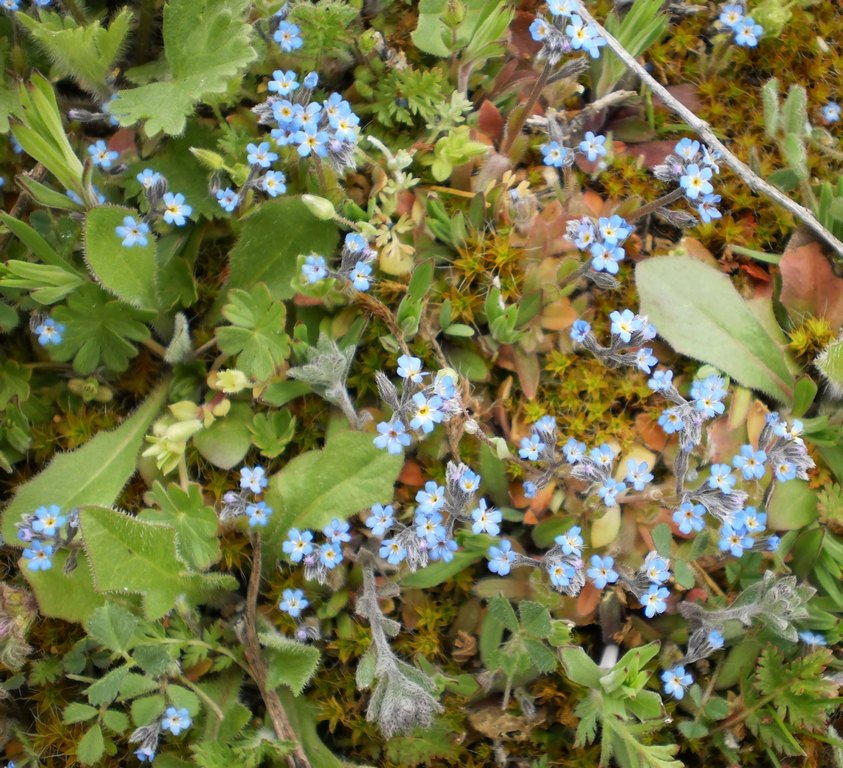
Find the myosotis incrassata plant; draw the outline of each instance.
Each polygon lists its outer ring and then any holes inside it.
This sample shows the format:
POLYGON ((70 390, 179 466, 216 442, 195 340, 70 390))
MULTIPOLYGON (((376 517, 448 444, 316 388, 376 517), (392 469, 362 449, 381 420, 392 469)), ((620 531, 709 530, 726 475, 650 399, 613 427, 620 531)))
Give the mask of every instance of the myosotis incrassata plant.
POLYGON ((225 0, 145 0, 116 11, 97 1, 1 3, 6 77, 0 89, 0 250, 0 463, 9 492, 3 506, 0 599, 0 696, 8 722, 2 737, 9 765, 311 766, 580 765, 668 768, 683 765, 834 765, 843 753, 838 725, 843 499, 841 425, 843 289, 838 87, 799 82, 767 62, 814 23, 812 62, 842 54, 822 30, 841 15, 832 4, 681 6, 638 0, 609 14, 578 0, 554 0, 539 9, 481 0, 426 0, 415 6, 225 0), (729 64, 763 123, 755 146, 703 101, 729 64), (788 243, 750 208, 754 189, 804 225, 788 243), (753 66, 773 78, 759 85, 753 66))

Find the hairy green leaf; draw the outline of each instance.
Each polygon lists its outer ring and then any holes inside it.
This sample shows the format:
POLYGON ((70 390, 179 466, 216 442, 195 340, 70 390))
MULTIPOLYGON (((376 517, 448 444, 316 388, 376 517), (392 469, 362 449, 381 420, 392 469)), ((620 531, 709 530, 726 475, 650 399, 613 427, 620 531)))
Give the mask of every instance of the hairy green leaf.
POLYGON ((110 112, 126 127, 144 119, 147 135, 153 135, 162 131, 169 134, 181 134, 184 130, 187 116, 192 112, 195 104, 211 96, 225 93, 230 83, 257 55, 251 44, 252 26, 245 17, 251 3, 247 0, 170 0, 163 12, 163 31, 165 54, 169 69, 169 79, 161 78, 140 87, 121 91, 111 104, 110 112))
POLYGON ((101 645, 112 651, 119 653, 129 650, 132 646, 132 639, 139 622, 137 618, 129 611, 113 603, 109 602, 94 611, 85 623, 85 628, 89 636, 101 645))
POLYGON ((261 643, 265 648, 265 657, 267 661, 267 688, 274 688, 282 684, 289 687, 295 695, 299 695, 315 672, 319 664, 320 654, 318 648, 291 640, 276 632, 260 632, 258 636, 261 643))
POLYGON ((131 305, 141 309, 156 310, 157 304, 155 289, 157 278, 156 241, 151 232, 147 237, 147 245, 123 246, 121 237, 116 233, 116 227, 121 226, 125 217, 130 216, 137 221, 138 213, 134 209, 103 204, 88 211, 85 222, 85 260, 90 270, 99 284, 109 292, 131 305))
POLYGON ((53 315, 57 321, 66 325, 62 343, 51 351, 52 357, 59 361, 73 360, 74 370, 81 375, 90 375, 98 366, 103 365, 113 372, 123 372, 128 366, 129 362, 138 352, 134 342, 146 341, 151 335, 145 323, 153 318, 152 313, 134 309, 117 300, 111 300, 105 292, 93 284, 86 284, 78 288, 68 299, 66 305, 57 307, 53 315))
POLYGON ((194 483, 189 484, 187 492, 174 483, 165 487, 161 482, 156 482, 152 491, 152 497, 157 505, 158 509, 146 509, 139 515, 139 519, 151 522, 165 523, 175 528, 177 547, 180 555, 191 568, 203 571, 220 559, 219 543, 216 535, 218 524, 217 515, 212 507, 206 505, 202 496, 201 487, 194 483))
POLYGON ((26 483, 18 487, 12 500, 4 512, 2 532, 8 542, 17 542, 17 524, 25 515, 33 512, 39 506, 58 502, 65 511, 84 505, 109 505, 114 503, 123 487, 135 471, 137 457, 143 442, 144 435, 162 406, 166 395, 166 389, 160 386, 121 426, 110 432, 101 432, 76 451, 60 454, 40 473, 26 483))
POLYGON ((93 570, 95 587, 101 592, 136 593, 142 595, 145 615, 149 619, 158 619, 173 607, 181 594, 196 603, 205 602, 221 589, 233 590, 238 582, 231 576, 207 575, 190 572, 179 556, 176 544, 176 530, 168 526, 144 522, 112 509, 93 506, 82 509, 80 513, 80 526, 83 542, 93 570))
POLYGON ((643 260, 636 266, 636 282, 641 301, 641 312, 647 315, 658 331, 678 352, 714 365, 745 386, 767 393, 783 402, 789 402, 793 397, 794 378, 788 367, 788 356, 783 343, 774 338, 738 293, 726 275, 688 256, 668 256, 643 260))

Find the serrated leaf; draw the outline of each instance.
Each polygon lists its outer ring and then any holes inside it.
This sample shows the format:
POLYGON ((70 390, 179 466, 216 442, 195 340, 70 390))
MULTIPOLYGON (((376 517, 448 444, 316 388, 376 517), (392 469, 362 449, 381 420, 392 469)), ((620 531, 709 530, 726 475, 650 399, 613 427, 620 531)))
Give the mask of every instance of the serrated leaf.
POLYGON ((228 303, 222 309, 222 315, 232 325, 217 328, 216 332, 219 349, 229 355, 237 355, 237 368, 256 380, 265 380, 272 376, 290 353, 289 339, 284 329, 286 312, 283 302, 273 299, 266 285, 260 282, 248 291, 236 289, 228 290, 228 303))
POLYGON ((523 630, 530 635, 543 639, 549 638, 552 629, 550 613, 547 608, 538 603, 530 601, 521 601, 518 606, 520 621, 523 630))
POLYGON ((106 710, 103 714, 103 722, 110 730, 116 734, 121 735, 129 729, 130 723, 128 716, 122 712, 115 710, 106 710))
POLYGON ((524 647, 532 665, 542 674, 547 674, 555 670, 558 664, 557 657, 549 648, 539 641, 533 640, 528 638, 523 641, 524 647))
POLYGON ((90 703, 95 706, 108 705, 117 697, 120 687, 124 679, 129 672, 129 668, 126 664, 110 671, 86 689, 85 693, 90 703))
POLYGON ((140 309, 155 311, 157 307, 155 287, 157 279, 156 240, 151 232, 147 237, 147 245, 123 246, 121 237, 116 233, 116 228, 122 225, 125 216, 138 217, 137 211, 124 207, 109 205, 101 205, 87 211, 84 231, 85 261, 98 283, 105 289, 125 302, 140 309))
POLYGON ((68 704, 63 713, 62 722, 69 724, 83 722, 97 716, 99 710, 95 707, 78 702, 73 702, 68 704))
POLYGON ((40 9, 39 20, 22 13, 16 18, 47 52, 53 64, 54 73, 62 77, 73 77, 83 89, 105 97, 110 93, 107 84, 114 63, 121 51, 134 16, 128 8, 123 8, 111 20, 108 28, 103 28, 98 20, 79 26, 70 15, 64 15, 40 9))
POLYGON ((170 0, 163 12, 163 32, 165 53, 172 79, 161 79, 138 88, 122 90, 111 104, 111 112, 125 127, 146 119, 145 130, 150 136, 162 131, 169 134, 180 134, 184 130, 186 119, 197 102, 226 91, 230 83, 257 55, 251 44, 252 26, 244 16, 251 4, 249 0, 170 0))
POLYGON ((95 609, 104 604, 106 598, 95 591, 88 559, 84 553, 79 553, 77 565, 68 575, 63 570, 68 557, 68 552, 60 550, 54 554, 52 568, 45 571, 30 571, 22 557, 18 562, 18 566, 32 588, 37 600, 40 613, 45 616, 62 619, 66 621, 81 623, 90 616, 95 609))
POLYGON ((207 681, 199 681, 198 686, 211 700, 215 702, 223 714, 223 722, 219 723, 214 713, 206 709, 202 734, 202 741, 218 740, 224 742, 228 742, 241 732, 251 718, 251 711, 239 701, 239 695, 243 677, 242 672, 237 668, 232 668, 207 681))
POLYGON ((83 446, 72 452, 57 455, 49 465, 32 479, 17 488, 14 496, 3 515, 3 537, 10 542, 17 542, 17 523, 39 506, 57 502, 66 511, 82 505, 110 505, 115 501, 126 483, 135 472, 137 456, 143 443, 143 437, 160 410, 166 396, 166 387, 159 387, 147 399, 122 425, 110 432, 100 432, 83 446))
POLYGON ((270 517, 265 536, 265 550, 274 554, 268 560, 274 563, 281 546, 281 540, 289 528, 322 528, 334 518, 345 519, 377 503, 388 503, 393 497, 394 485, 403 462, 402 457, 389 454, 375 447, 370 434, 342 430, 329 438, 324 449, 303 453, 287 463, 283 469, 272 477, 266 497, 269 505, 277 512, 270 517))
POLYGON ((499 597, 494 597, 489 601, 487 619, 491 617, 492 620, 497 622, 509 631, 514 633, 518 631, 519 627, 518 619, 512 606, 507 598, 499 597))
POLYGON ((95 724, 83 735, 76 747, 76 754, 78 761, 84 765, 93 765, 101 758, 104 751, 104 741, 100 724, 95 724))
MULTIPOLYGON (((168 650, 168 646, 164 646, 157 644, 145 644, 133 646, 131 656, 146 674, 155 677, 162 675, 169 667, 172 661, 172 657, 168 650)), ((123 695, 124 688, 121 685, 121 695, 123 695)))
POLYGON ((255 414, 248 428, 252 438, 252 442, 260 451, 262 455, 268 458, 275 458, 283 453, 295 435, 296 420, 288 410, 274 410, 270 412, 255 414))
POLYGON ((248 289, 262 281, 275 299, 290 299, 294 294, 293 281, 297 274, 297 259, 299 255, 314 252, 329 258, 337 249, 338 233, 335 224, 315 217, 299 197, 287 197, 264 203, 253 213, 243 220, 239 238, 229 255, 229 274, 226 289, 248 289))
POLYGON ((164 712, 166 705, 166 701, 163 695, 157 694, 136 699, 131 703, 131 716, 136 726, 140 726, 148 724, 158 717, 164 712))
POLYGON ((171 484, 166 487, 160 482, 156 482, 152 491, 152 496, 159 509, 145 509, 138 517, 142 520, 167 524, 175 528, 177 547, 180 555, 189 566, 196 570, 204 570, 219 560, 220 554, 217 536, 218 518, 213 508, 206 505, 202 496, 201 487, 193 483, 189 484, 187 491, 175 484, 171 484))
POLYGON ((122 372, 127 368, 130 360, 138 354, 134 342, 146 341, 151 335, 145 323, 153 318, 152 313, 134 309, 117 300, 111 300, 105 292, 94 284, 80 286, 68 299, 67 305, 57 307, 52 316, 65 327, 62 343, 51 350, 52 358, 63 363, 72 359, 74 370, 81 375, 90 375, 100 364, 114 372, 122 372))
POLYGON ((636 282, 641 301, 641 310, 655 326, 658 332, 679 352, 715 366, 743 385, 769 394, 782 402, 790 402, 793 396, 794 379, 788 367, 788 356, 783 345, 773 338, 739 294, 726 275, 703 263, 687 256, 668 256, 644 260, 636 266, 636 282))
POLYGON ((295 695, 299 695, 307 684, 317 669, 320 658, 320 651, 315 647, 291 640, 276 632, 259 632, 258 637, 265 650, 264 656, 267 662, 267 688, 275 688, 282 684, 289 687, 295 695))
POLYGON ((94 611, 85 623, 85 628, 89 636, 101 645, 110 650, 119 653, 129 650, 132 646, 132 638, 139 623, 137 617, 125 609, 113 603, 109 602, 94 611))
POLYGON ((91 506, 80 510, 80 527, 85 549, 90 559, 96 589, 101 592, 136 593, 142 595, 145 616, 151 620, 157 619, 173 608, 179 595, 186 595, 191 601, 202 603, 218 590, 236 588, 237 581, 232 576, 192 574, 178 555, 175 530, 168 526, 144 522, 112 509, 91 506))

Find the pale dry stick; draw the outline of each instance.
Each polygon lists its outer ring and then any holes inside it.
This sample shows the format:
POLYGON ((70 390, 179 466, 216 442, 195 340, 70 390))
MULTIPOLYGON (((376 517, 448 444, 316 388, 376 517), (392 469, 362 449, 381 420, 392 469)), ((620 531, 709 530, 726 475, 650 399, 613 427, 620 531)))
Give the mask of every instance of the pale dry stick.
POLYGON ((741 180, 753 190, 761 193, 790 212, 807 226, 843 259, 843 243, 824 227, 809 210, 799 204, 753 172, 749 167, 738 158, 717 138, 707 123, 696 115, 670 94, 668 90, 650 75, 645 69, 586 9, 580 2, 578 12, 585 22, 593 24, 599 33, 606 41, 607 45, 663 102, 669 109, 682 118, 693 131, 710 147, 720 152, 725 163, 731 167, 741 180))

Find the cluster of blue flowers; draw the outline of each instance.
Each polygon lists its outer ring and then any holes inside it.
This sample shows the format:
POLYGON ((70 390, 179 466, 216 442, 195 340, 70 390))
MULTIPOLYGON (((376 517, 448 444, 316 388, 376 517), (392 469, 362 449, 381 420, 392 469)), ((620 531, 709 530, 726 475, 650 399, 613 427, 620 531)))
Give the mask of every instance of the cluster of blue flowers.
MULTIPOLYGON (((563 168, 571 165, 574 161, 575 150, 565 146, 560 140, 555 139, 540 145, 544 164, 551 167, 563 168)), ((592 131, 588 131, 575 149, 585 156, 588 161, 595 162, 599 158, 605 157, 607 153, 606 140, 606 135, 596 135, 592 131)))
POLYGON ((570 221, 567 225, 566 237, 573 242, 580 251, 588 253, 591 258, 591 268, 596 272, 604 272, 614 275, 618 273, 620 263, 625 257, 624 242, 633 233, 633 226, 617 214, 607 217, 600 217, 596 221, 590 217, 584 217, 570 221))
POLYGON ((28 568, 33 571, 46 571, 52 567, 52 558, 59 547, 69 544, 78 531, 78 511, 74 510, 67 515, 63 514, 59 505, 39 506, 34 513, 27 515, 17 524, 19 540, 30 545, 23 550, 23 557, 28 568))
POLYGON ((502 515, 500 511, 488 506, 485 499, 476 500, 481 481, 480 476, 464 464, 449 462, 446 468, 446 485, 439 485, 434 481, 428 481, 423 489, 417 492, 415 499, 417 504, 412 525, 407 525, 397 520, 392 505, 374 505, 364 522, 374 536, 382 540, 378 553, 381 558, 395 567, 406 562, 411 571, 425 567, 429 561, 451 562, 458 547, 453 535, 456 524, 461 521, 471 526, 473 534, 499 534, 502 515))
POLYGON ((147 246, 150 232, 148 221, 151 217, 159 216, 168 224, 179 227, 184 226, 192 212, 192 207, 186 203, 184 194, 167 191, 167 180, 159 173, 147 167, 136 176, 148 204, 147 220, 130 216, 124 217, 123 224, 117 226, 115 230, 124 247, 147 246))
POLYGON ((757 47, 759 36, 763 35, 764 30, 751 16, 747 16, 742 3, 725 4, 718 20, 734 34, 734 42, 744 47, 757 47))
POLYGON ((656 337, 656 329, 648 321, 647 317, 636 314, 627 309, 613 311, 610 315, 611 325, 610 329, 611 337, 609 346, 603 346, 597 340, 588 322, 580 319, 573 323, 570 333, 571 340, 585 348, 610 367, 631 367, 649 374, 658 361, 651 348, 644 345, 656 337))
POLYGON ((600 48, 606 45, 606 41, 593 24, 586 24, 577 11, 579 7, 579 0, 550 0, 547 4, 552 18, 548 21, 542 14, 538 14, 529 29, 533 40, 543 43, 538 58, 547 60, 550 64, 555 65, 563 55, 580 50, 587 52, 594 59, 599 58, 600 48))
POLYGON ((303 563, 305 567, 305 578, 325 583, 328 573, 338 566, 344 559, 342 544, 351 541, 350 523, 334 518, 322 531, 326 541, 318 546, 313 543, 314 537, 312 531, 293 528, 288 531, 286 540, 282 546, 283 552, 287 554, 293 563, 303 563))
POLYGON ((429 385, 424 385, 424 378, 431 375, 423 371, 421 359, 407 355, 403 355, 398 358, 397 374, 404 380, 400 398, 396 388, 383 373, 375 374, 380 398, 392 408, 393 414, 389 421, 380 422, 377 426, 378 435, 374 440, 375 445, 391 454, 399 454, 412 443, 413 434, 427 435, 432 432, 436 424, 446 422, 464 409, 455 387, 454 375, 446 371, 440 371, 429 385))
POLYGON ((325 258, 317 254, 311 254, 306 257, 302 266, 302 274, 308 284, 313 285, 329 277, 347 279, 356 290, 364 292, 369 289, 373 280, 372 274, 373 270, 371 265, 377 255, 376 251, 370 247, 369 242, 361 234, 353 232, 346 234, 341 254, 341 262, 338 270, 332 270, 328 268, 325 258))
POLYGON ((261 498, 254 498, 250 495, 261 497, 268 484, 268 479, 262 466, 242 467, 240 471, 240 492, 229 491, 223 497, 223 506, 220 516, 222 520, 233 519, 239 516, 245 515, 251 528, 265 527, 274 510, 261 498))

